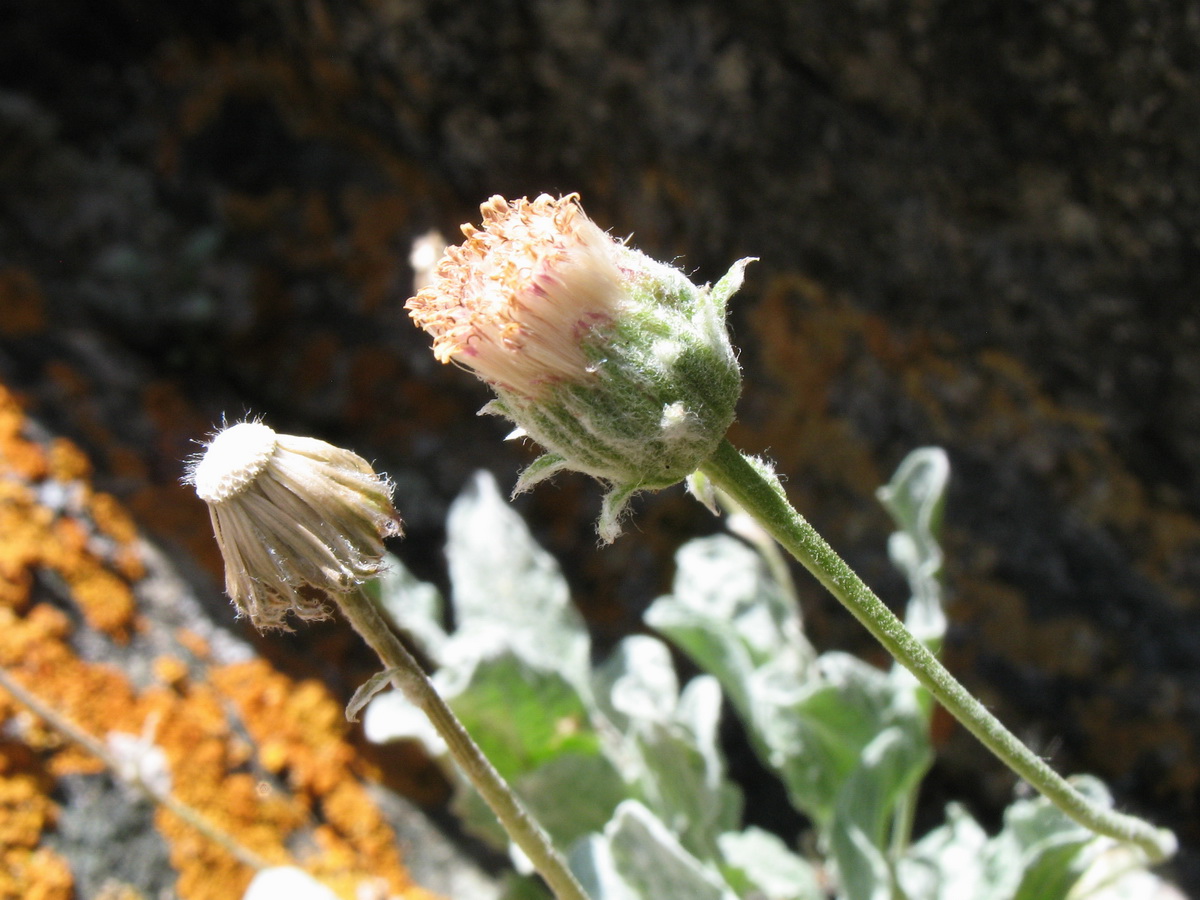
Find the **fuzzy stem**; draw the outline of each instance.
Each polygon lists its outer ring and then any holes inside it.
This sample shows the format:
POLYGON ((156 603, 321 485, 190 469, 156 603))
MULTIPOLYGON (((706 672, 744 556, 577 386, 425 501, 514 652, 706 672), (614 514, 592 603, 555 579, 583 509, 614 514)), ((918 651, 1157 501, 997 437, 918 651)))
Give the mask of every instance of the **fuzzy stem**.
POLYGON ((558 900, 588 900, 587 895, 543 830, 522 806, 510 788, 441 697, 414 658, 384 621, 374 603, 361 590, 337 597, 340 608, 355 629, 392 673, 391 683, 414 705, 422 710, 436 729, 459 767, 495 814, 510 837, 521 849, 549 886, 558 900))
POLYGON ((128 767, 102 742, 87 732, 67 716, 47 703, 12 677, 6 669, 0 666, 0 686, 65 737, 82 747, 102 762, 114 777, 140 791, 152 801, 166 809, 246 866, 258 870, 269 868, 272 864, 259 854, 246 847, 196 809, 149 783, 128 767))
POLYGON ((788 502, 776 480, 725 440, 700 470, 718 488, 730 496, 820 581, 931 694, 1008 767, 1028 782, 1070 818, 1095 832, 1139 846, 1153 863, 1174 855, 1178 840, 1170 830, 1156 828, 1141 819, 1098 806, 1075 789, 1005 727, 952 676, 788 502))

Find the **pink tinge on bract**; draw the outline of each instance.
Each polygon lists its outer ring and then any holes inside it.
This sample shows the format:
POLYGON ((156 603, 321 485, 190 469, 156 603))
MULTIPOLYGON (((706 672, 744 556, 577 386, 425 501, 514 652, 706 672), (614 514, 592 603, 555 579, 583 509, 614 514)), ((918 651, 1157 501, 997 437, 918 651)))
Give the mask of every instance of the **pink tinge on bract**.
POLYGON ((406 303, 413 320, 434 337, 434 353, 441 362, 455 361, 471 367, 483 380, 528 397, 535 397, 544 385, 564 382, 581 382, 589 378, 588 359, 582 345, 591 331, 614 320, 621 298, 620 272, 612 256, 619 244, 586 217, 574 194, 555 199, 547 195, 510 202, 497 195, 482 205, 482 228, 464 224, 465 243, 446 250, 433 282, 406 303))

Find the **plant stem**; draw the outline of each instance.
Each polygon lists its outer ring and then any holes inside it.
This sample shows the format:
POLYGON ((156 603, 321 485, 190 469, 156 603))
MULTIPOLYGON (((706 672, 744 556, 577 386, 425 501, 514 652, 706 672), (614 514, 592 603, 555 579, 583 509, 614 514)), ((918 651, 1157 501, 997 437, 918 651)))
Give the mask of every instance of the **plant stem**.
POLYGON ((337 597, 338 604, 355 629, 392 673, 391 682, 413 704, 422 710, 436 729, 459 767, 495 814, 510 837, 524 853, 549 886, 558 900, 588 900, 587 895, 543 830, 522 806, 509 787, 438 693, 417 662, 385 622, 374 603, 361 590, 337 597))
POLYGON ((1098 833, 1139 846, 1153 863, 1169 858, 1177 848, 1177 839, 1169 829, 1159 829, 1142 820, 1093 803, 1061 777, 1001 723, 952 676, 788 502, 777 479, 764 465, 749 460, 726 440, 699 470, 718 488, 729 495, 822 583, 871 633, 903 665, 926 687, 932 695, 994 754, 1074 821, 1098 833))

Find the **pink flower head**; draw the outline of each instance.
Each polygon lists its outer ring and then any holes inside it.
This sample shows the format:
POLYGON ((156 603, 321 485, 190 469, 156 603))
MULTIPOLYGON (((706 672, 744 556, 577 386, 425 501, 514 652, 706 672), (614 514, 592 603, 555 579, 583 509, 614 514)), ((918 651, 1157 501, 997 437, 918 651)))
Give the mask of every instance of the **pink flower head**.
POLYGON ((608 487, 598 525, 602 540, 611 541, 620 532, 619 519, 634 493, 668 487, 688 477, 713 453, 732 421, 742 381, 724 321, 728 299, 741 284, 746 260, 738 261, 714 287, 693 285, 680 270, 654 260, 602 231, 583 212, 575 194, 555 199, 547 195, 510 202, 496 195, 482 205, 482 228, 464 224, 465 243, 447 249, 432 281, 406 303, 414 321, 432 335, 435 357, 472 368, 498 395, 483 411, 507 417, 547 451, 525 470, 516 487, 518 492, 566 468, 594 476, 608 487))
POLYGON ((414 321, 434 337, 434 354, 440 362, 454 361, 468 366, 487 382, 532 399, 547 384, 585 381, 589 375, 589 360, 580 343, 591 330, 608 324, 617 316, 621 292, 621 275, 611 249, 619 244, 586 217, 575 194, 556 199, 544 194, 531 201, 522 199, 510 202, 497 195, 482 205, 483 227, 461 226, 467 241, 446 251, 433 281, 406 304, 414 321))

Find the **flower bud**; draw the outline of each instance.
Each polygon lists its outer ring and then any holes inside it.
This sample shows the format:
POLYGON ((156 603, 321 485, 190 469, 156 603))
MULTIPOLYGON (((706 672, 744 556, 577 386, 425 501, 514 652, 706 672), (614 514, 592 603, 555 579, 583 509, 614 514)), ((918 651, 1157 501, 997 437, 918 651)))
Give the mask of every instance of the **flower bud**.
POLYGON ((413 320, 434 337, 433 350, 439 361, 465 364, 493 388, 498 398, 482 411, 505 415, 546 450, 518 480, 518 492, 565 468, 590 474, 609 486, 597 530, 607 543, 620 534, 618 521, 631 496, 641 490, 663 488, 685 479, 712 454, 732 422, 742 379, 724 324, 727 299, 739 288, 748 259, 741 260, 713 287, 693 285, 679 270, 653 260, 604 232, 584 214, 574 194, 556 200, 546 195, 509 202, 497 195, 482 205, 483 228, 463 225, 466 242, 445 251, 433 282, 407 302, 413 320))
POLYGON ((391 502, 393 486, 358 455, 316 439, 280 434, 258 421, 246 421, 224 428, 209 442, 202 454, 190 462, 185 479, 207 505, 226 570, 226 590, 241 614, 247 614, 258 628, 285 628, 288 611, 303 619, 325 618, 329 596, 350 592, 382 571, 384 548, 381 538, 401 534, 401 521, 391 502))

